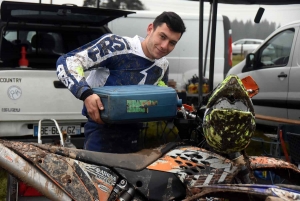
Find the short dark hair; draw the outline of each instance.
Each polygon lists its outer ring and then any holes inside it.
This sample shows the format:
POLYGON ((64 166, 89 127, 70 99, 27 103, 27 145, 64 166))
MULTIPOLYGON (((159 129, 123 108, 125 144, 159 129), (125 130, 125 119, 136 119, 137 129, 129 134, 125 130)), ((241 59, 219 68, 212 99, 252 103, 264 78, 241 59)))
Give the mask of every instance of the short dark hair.
POLYGON ((180 16, 174 12, 170 12, 164 11, 164 12, 157 16, 154 21, 153 23, 154 27, 154 30, 159 26, 163 24, 165 22, 168 27, 168 28, 175 32, 181 33, 181 37, 186 30, 185 24, 184 23, 180 16))

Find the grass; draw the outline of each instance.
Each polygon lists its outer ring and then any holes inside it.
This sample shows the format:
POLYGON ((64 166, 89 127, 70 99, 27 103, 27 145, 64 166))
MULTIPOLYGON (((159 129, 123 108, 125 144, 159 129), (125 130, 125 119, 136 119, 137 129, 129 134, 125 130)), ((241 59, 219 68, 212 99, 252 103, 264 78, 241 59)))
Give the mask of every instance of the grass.
POLYGON ((6 200, 6 196, 7 182, 7 175, 6 171, 4 171, 0 166, 0 201, 4 201, 6 200))
POLYGON ((244 56, 242 55, 233 55, 232 58, 232 65, 233 67, 237 64, 241 62, 244 58, 244 56))
MULTIPOLYGON (((250 156, 261 156, 265 152, 269 152, 270 148, 270 144, 265 143, 263 144, 260 142, 255 141, 251 141, 247 148, 246 149, 246 153, 250 156)), ((257 137, 261 138, 266 141, 270 141, 270 139, 265 136, 264 135, 264 131, 260 130, 256 130, 253 136, 253 137, 257 137)))

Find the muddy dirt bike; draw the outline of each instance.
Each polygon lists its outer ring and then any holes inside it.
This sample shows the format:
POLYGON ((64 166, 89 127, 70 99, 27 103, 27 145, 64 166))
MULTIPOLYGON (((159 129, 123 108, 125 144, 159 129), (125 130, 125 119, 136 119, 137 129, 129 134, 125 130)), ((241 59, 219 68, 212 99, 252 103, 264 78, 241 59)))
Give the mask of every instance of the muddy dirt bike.
MULTIPOLYGON (((186 107, 178 110, 178 117, 175 123, 181 133, 188 133, 181 142, 172 142, 153 149, 144 149, 136 153, 122 154, 103 153, 38 143, 28 143, 0 140, 0 166, 6 170, 21 182, 15 184, 15 191, 9 191, 10 201, 19 199, 17 191, 24 189, 19 184, 24 182, 28 188, 32 187, 51 200, 92 200, 127 201, 134 200, 138 201, 149 200, 195 200, 225 198, 232 200, 300 200, 300 188, 296 186, 300 183, 300 171, 292 164, 272 158, 264 157, 249 157, 234 149, 230 153, 222 152, 223 145, 212 140, 205 129, 213 129, 208 126, 214 122, 210 120, 207 111, 202 115, 203 110, 199 109, 195 111, 186 107), (296 185, 272 185, 253 184, 249 173, 255 170, 271 170, 296 185), (211 151, 192 145, 191 135, 196 132, 202 133, 212 149, 211 151)), ((228 92, 228 87, 238 84, 241 85, 236 76, 230 76, 217 90, 217 96, 225 96, 221 93, 224 88, 228 92)), ((220 101, 213 108, 223 108, 228 104, 220 101)), ((238 88, 232 87, 234 98, 238 100, 238 88)), ((246 93, 254 95, 258 91, 253 88, 246 93)), ((244 138, 236 147, 242 148, 238 145, 248 143, 244 138)), ((208 105, 212 103, 208 100, 208 105)), ((62 146, 64 144, 61 138, 62 146)), ((234 147, 233 143, 230 148, 234 147)), ((244 90, 244 86, 240 86, 244 90)))

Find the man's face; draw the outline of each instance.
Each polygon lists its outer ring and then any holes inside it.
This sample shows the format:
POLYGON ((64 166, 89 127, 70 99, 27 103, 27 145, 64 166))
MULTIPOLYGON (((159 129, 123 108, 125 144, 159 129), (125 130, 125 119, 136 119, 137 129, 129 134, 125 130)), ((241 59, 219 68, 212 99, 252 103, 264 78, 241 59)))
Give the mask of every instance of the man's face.
POLYGON ((169 29, 165 22, 160 26, 159 26, 154 30, 153 24, 150 24, 147 29, 147 33, 148 35, 146 39, 145 38, 146 49, 143 49, 146 56, 150 58, 151 59, 159 59, 169 54, 175 47, 181 36, 181 33, 175 32, 169 29))

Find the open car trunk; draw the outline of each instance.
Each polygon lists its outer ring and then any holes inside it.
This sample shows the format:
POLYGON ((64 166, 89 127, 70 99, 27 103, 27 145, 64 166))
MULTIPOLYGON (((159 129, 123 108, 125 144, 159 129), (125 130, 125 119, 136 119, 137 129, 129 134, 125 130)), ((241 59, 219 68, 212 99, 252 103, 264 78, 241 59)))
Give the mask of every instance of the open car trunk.
MULTIPOLYGON (((58 79, 56 73, 56 60, 62 55, 102 36, 103 35, 111 32, 106 25, 109 21, 125 16, 134 12, 120 10, 89 8, 72 6, 28 3, 12 2, 3 1, 1 7, 1 14, 0 31, 1 29, 0 56, 1 60, 0 67, 0 92, 3 96, 0 96, 1 107, 0 112, 0 137, 17 137, 31 135, 37 135, 37 127, 39 119, 56 119, 63 130, 73 135, 82 135, 84 123, 86 122, 86 118, 80 114, 84 102, 76 99, 58 79), (24 56, 28 61, 28 67, 20 66, 19 61, 24 56), (22 46, 25 51, 25 53, 21 53, 22 46)), ((54 135, 58 134, 55 127, 46 123, 42 130, 42 135, 54 135)))

